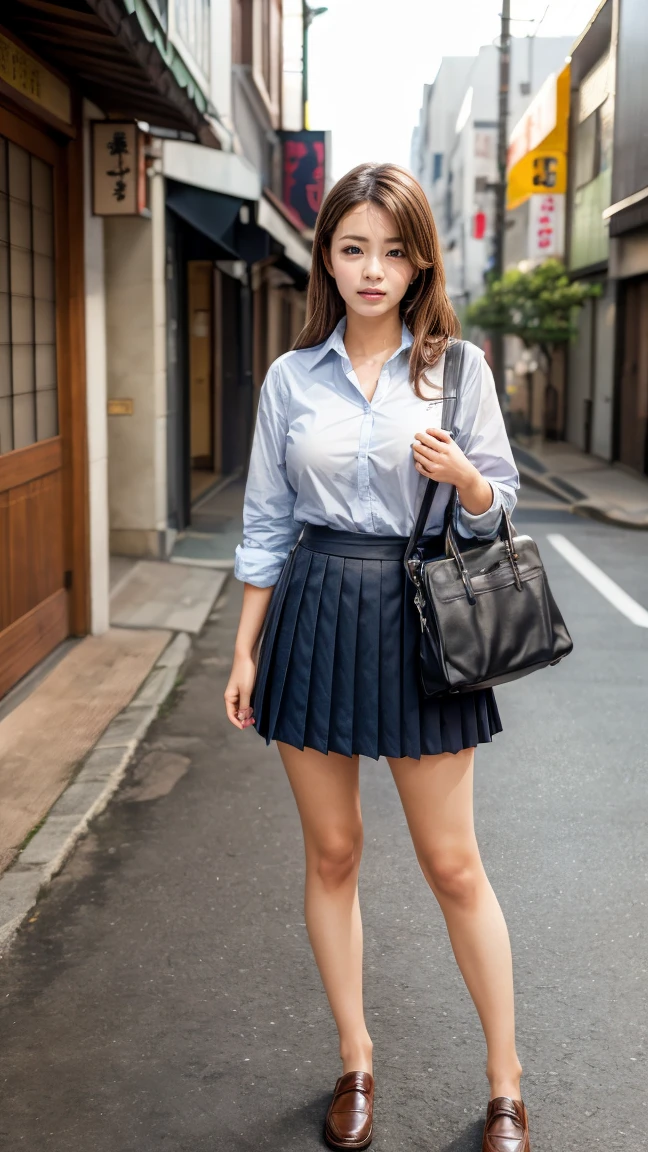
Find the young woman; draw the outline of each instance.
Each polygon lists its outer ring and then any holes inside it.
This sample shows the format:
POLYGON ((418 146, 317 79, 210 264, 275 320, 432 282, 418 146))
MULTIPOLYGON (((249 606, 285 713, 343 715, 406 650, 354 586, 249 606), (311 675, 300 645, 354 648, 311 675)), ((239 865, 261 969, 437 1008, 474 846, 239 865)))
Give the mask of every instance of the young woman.
POLYGON ((245 497, 243 543, 236 550, 235 576, 246 583, 233 663, 225 698, 228 718, 241 731, 253 724, 268 743, 275 738, 299 810, 306 855, 305 918, 312 947, 339 1033, 342 1067, 326 1117, 324 1134, 331 1148, 366 1148, 373 1136, 372 1042, 364 1019, 362 991, 362 931, 357 884, 363 838, 359 790, 359 756, 388 758, 421 869, 443 911, 455 955, 485 1032, 490 1090, 483 1144, 484 1152, 529 1152, 527 1111, 520 1097, 521 1066, 516 1052, 511 951, 505 921, 481 862, 473 824, 473 760, 475 747, 502 729, 492 690, 441 697, 424 697, 417 674, 419 619, 402 560, 428 478, 439 482, 425 529, 426 548, 439 543, 452 491, 456 532, 465 538, 494 539, 504 509, 513 509, 519 482, 489 368, 479 348, 466 342, 452 429, 440 429, 444 355, 458 325, 445 291, 443 268, 434 221, 422 188, 406 170, 390 164, 361 164, 339 181, 324 200, 316 226, 306 325, 292 350, 274 361, 262 386, 245 497))

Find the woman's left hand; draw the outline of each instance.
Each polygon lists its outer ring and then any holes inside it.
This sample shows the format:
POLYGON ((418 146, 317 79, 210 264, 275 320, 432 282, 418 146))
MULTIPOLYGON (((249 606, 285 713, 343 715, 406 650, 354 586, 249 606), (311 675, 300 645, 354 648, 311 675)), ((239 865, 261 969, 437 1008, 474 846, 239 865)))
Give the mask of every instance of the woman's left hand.
POLYGON ((470 514, 479 515, 490 509, 494 499, 494 490, 488 481, 484 479, 447 432, 443 430, 433 428, 415 434, 413 445, 413 454, 417 470, 428 478, 443 483, 447 483, 456 487, 462 507, 470 514))
POLYGON ((479 474, 447 431, 430 427, 424 432, 417 432, 412 446, 414 459, 417 470, 428 478, 443 483, 448 483, 460 489, 471 484, 479 474))

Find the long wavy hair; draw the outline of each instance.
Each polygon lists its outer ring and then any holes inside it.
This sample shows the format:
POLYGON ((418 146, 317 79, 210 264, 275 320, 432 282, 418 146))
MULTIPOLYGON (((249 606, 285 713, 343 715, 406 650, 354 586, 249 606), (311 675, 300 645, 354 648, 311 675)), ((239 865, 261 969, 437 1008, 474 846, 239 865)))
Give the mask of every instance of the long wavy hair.
POLYGON ((308 289, 306 323, 293 345, 295 349, 312 347, 325 341, 345 313, 345 305, 333 277, 326 268, 324 253, 329 251, 333 235, 341 219, 352 209, 367 202, 377 205, 391 213, 397 224, 407 258, 418 270, 418 275, 401 300, 400 313, 414 337, 410 355, 410 380, 417 395, 424 398, 419 388, 419 381, 424 372, 435 364, 445 351, 451 337, 459 336, 460 326, 445 289, 445 277, 440 246, 434 218, 422 187, 407 170, 395 164, 362 163, 351 170, 334 185, 323 202, 317 218, 314 236, 312 265, 308 289))

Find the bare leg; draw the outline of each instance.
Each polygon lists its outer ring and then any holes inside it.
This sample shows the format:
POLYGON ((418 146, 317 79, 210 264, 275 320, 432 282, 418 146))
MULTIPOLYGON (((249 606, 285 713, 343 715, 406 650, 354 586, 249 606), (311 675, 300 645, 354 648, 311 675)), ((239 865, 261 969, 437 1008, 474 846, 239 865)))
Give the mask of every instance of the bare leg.
POLYGON ((480 858, 473 822, 473 773, 474 749, 467 749, 455 755, 424 756, 419 760, 407 758, 389 760, 420 866, 441 907, 455 957, 478 1012, 484 1031, 488 1050, 487 1073, 491 1088, 491 1097, 504 1096, 520 1099, 520 1078, 522 1070, 515 1047, 514 996, 511 949, 505 920, 480 858))
POLYGON ((277 740, 277 745, 297 803, 302 825, 306 857, 305 918, 311 945, 339 1033, 343 1072, 354 1070, 372 1072, 372 1043, 364 1020, 362 981, 363 938, 358 893, 358 876, 363 840, 359 787, 359 759, 332 753, 325 755, 308 748, 302 751, 277 740))

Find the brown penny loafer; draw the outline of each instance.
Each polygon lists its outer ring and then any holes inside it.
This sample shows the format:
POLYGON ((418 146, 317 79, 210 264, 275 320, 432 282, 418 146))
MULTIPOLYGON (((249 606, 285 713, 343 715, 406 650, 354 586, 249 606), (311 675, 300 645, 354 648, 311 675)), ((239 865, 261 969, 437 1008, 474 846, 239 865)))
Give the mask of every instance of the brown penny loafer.
POLYGON ((326 1116, 324 1134, 329 1146, 336 1149, 365 1149, 371 1144, 373 1133, 373 1116, 374 1082, 372 1075, 361 1071, 351 1071, 338 1078, 326 1116))
POLYGON ((522 1101, 506 1097, 498 1097, 489 1101, 483 1138, 482 1152, 530 1152, 527 1109, 522 1101))

